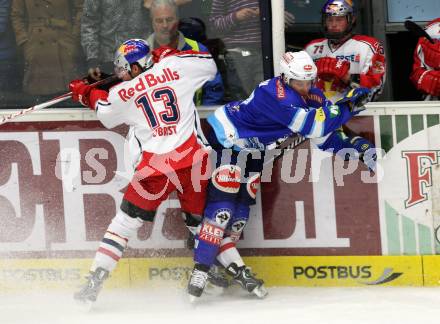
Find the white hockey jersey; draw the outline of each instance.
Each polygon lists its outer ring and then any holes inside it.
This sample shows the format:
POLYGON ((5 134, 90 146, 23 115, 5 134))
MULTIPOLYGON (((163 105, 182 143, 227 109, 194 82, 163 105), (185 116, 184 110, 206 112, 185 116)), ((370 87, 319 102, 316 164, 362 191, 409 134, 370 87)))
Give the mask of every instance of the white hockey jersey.
MULTIPOLYGON (((372 97, 381 92, 385 81, 386 66, 385 59, 384 50, 380 42, 376 39, 372 37, 361 35, 354 35, 334 50, 330 45, 328 39, 323 38, 314 40, 305 46, 305 51, 316 61, 323 57, 331 57, 348 61, 350 64, 350 74, 358 77, 357 83, 362 87, 366 87, 372 90, 372 97)), ((336 82, 327 82, 323 80, 317 80, 317 87, 324 91, 327 97, 333 101, 337 100, 344 91, 348 90, 346 85, 336 82)))
POLYGON ((135 140, 143 154, 143 163, 147 163, 150 158, 155 155, 164 155, 174 152, 186 152, 183 159, 172 163, 174 169, 191 166, 192 162, 192 153, 204 146, 197 136, 196 127, 198 117, 193 99, 195 91, 202 86, 205 82, 213 80, 217 72, 216 65, 210 54, 191 51, 185 51, 164 58, 143 73, 132 80, 121 83, 110 89, 107 100, 98 100, 96 106, 97 116, 105 127, 110 128, 123 124, 129 125, 135 140))

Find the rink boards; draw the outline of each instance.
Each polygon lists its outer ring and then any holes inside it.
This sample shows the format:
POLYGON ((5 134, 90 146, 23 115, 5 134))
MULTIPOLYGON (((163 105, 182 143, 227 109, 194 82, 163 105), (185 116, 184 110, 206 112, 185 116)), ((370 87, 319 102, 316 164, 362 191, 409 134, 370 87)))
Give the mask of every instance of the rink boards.
MULTIPOLYGON (((259 277, 264 279, 268 287, 294 286, 315 287, 328 287, 345 286, 349 287, 364 286, 440 286, 440 256, 370 256, 366 257, 356 256, 308 257, 301 256, 297 257, 246 257, 245 261, 259 277)), ((0 260, 0 291, 18 291, 46 289, 67 289, 74 290, 83 283, 83 278, 87 273, 91 263, 91 259, 28 259, 14 260, 0 260)), ((121 259, 118 266, 106 284, 107 288, 136 288, 143 287, 150 288, 166 286, 172 288, 184 288, 187 283, 193 265, 192 258, 133 258, 121 259)))
MULTIPOLYGON (((329 153, 317 151, 308 141, 289 151, 271 167, 264 169, 262 187, 238 247, 257 273, 271 286, 340 286, 375 285, 437 285, 437 257, 431 256, 439 252, 440 196, 440 109, 436 103, 370 103, 368 110, 348 124, 349 130, 368 138, 383 150, 379 160, 379 171, 375 177, 361 164, 346 163, 329 153)), ((0 289, 38 285, 54 287, 74 287, 86 272, 105 230, 117 210, 131 175, 131 161, 125 146, 126 127, 105 130, 92 111, 79 109, 37 111, 0 127, 0 289)), ((180 278, 186 278, 192 266, 189 252, 184 247, 186 232, 180 217, 178 200, 173 196, 160 206, 155 222, 143 226, 132 240, 113 279, 116 286, 165 284, 169 283, 181 285, 180 278)), ((201 110, 202 118, 209 111, 201 110)))

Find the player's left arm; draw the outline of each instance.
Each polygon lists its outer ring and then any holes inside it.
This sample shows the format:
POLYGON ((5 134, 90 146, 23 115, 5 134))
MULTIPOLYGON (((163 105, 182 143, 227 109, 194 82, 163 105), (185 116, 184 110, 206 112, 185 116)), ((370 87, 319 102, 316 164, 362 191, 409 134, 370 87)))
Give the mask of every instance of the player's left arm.
POLYGON ((215 77, 212 81, 208 81, 203 85, 202 104, 205 105, 212 105, 221 104, 223 99, 224 93, 224 87, 223 82, 221 76, 219 72, 218 71, 215 77))
MULTIPOLYGON (((208 81, 203 85, 202 90, 202 96, 201 101, 202 105, 212 105, 221 104, 223 99, 224 91, 224 87, 221 75, 216 66, 216 74, 214 79, 208 81)), ((208 48, 203 45, 204 44, 199 43, 199 53, 209 53, 208 48)))
POLYGON ((217 75, 218 71, 214 60, 209 52, 201 52, 189 50, 187 51, 182 51, 175 55, 179 59, 174 62, 179 65, 179 66, 189 78, 193 83, 192 85, 197 89, 203 86, 206 82, 210 82, 214 81, 217 75))
POLYGON ((364 88, 359 88, 351 91, 349 97, 344 98, 339 103, 333 104, 325 98, 319 108, 313 107, 305 107, 300 102, 296 102, 295 98, 276 102, 273 97, 271 107, 276 107, 276 111, 271 112, 270 117, 289 129, 294 133, 298 133, 308 138, 322 137, 337 129, 344 124, 351 118, 362 110, 360 107, 361 103, 369 94, 369 90, 364 88))
POLYGON ((382 44, 377 40, 373 38, 369 37, 364 40, 367 45, 368 45, 368 49, 366 54, 366 58, 359 77, 359 83, 361 87, 367 88, 371 90, 371 100, 374 100, 381 92, 383 88, 385 82, 386 68, 386 62, 385 53, 382 44))

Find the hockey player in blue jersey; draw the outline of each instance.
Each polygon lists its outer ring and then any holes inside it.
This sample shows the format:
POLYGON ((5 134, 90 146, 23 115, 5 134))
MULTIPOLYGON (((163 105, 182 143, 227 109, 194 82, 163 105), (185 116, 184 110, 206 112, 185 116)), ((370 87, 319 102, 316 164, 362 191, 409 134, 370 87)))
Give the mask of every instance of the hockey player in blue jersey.
POLYGON ((226 253, 229 247, 235 246, 249 217, 250 205, 254 205, 259 184, 263 163, 264 150, 278 139, 299 134, 308 138, 321 138, 320 149, 334 148, 336 152, 345 145, 338 141, 339 137, 331 135, 337 129, 362 110, 370 91, 365 88, 357 88, 352 90, 334 105, 328 101, 320 90, 312 86, 318 70, 311 58, 305 51, 293 53, 288 52, 283 55, 280 64, 281 75, 261 83, 246 100, 231 102, 217 109, 207 120, 211 129, 207 134, 207 138, 216 154, 216 166, 213 171, 208 189, 208 196, 203 219, 199 233, 196 237, 196 247, 194 257, 195 265, 188 284, 188 292, 192 300, 201 296, 207 280, 207 273, 215 261, 217 256, 228 258, 226 272, 234 277, 235 281, 252 294, 263 297, 267 294, 262 280, 256 279, 240 258, 235 259, 226 253))

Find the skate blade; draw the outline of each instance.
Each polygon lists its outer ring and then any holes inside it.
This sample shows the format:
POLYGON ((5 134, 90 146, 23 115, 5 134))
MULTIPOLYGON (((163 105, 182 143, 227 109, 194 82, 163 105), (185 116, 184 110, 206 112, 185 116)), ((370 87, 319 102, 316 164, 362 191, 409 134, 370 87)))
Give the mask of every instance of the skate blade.
POLYGON ((264 285, 262 285, 256 288, 251 292, 259 298, 261 299, 265 298, 268 294, 268 292, 264 285))
POLYGON ((218 286, 208 283, 205 287, 203 294, 217 296, 223 294, 224 290, 224 288, 220 286, 218 286))
POLYGON ((192 295, 188 295, 188 299, 191 304, 195 304, 199 298, 199 297, 194 296, 192 295))
POLYGON ((76 304, 81 311, 86 312, 90 312, 92 309, 95 303, 89 300, 85 300, 75 299, 76 304))

